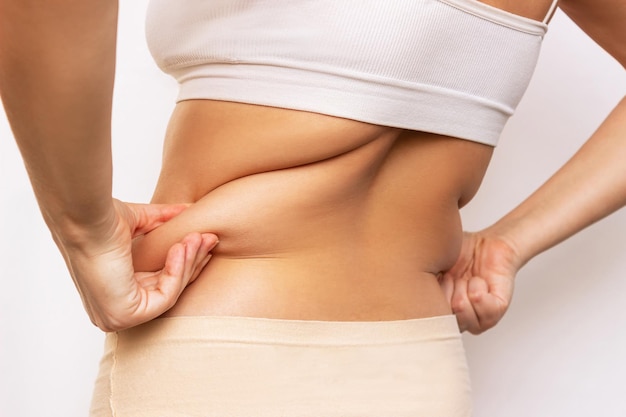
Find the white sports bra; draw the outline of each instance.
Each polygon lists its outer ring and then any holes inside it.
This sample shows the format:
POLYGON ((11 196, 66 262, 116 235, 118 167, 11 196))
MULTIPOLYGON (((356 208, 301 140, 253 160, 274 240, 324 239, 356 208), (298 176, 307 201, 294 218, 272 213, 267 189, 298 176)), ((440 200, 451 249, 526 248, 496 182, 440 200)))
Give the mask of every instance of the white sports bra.
POLYGON ((211 99, 248 103, 321 113, 375 124, 448 135, 495 146, 506 122, 513 113, 527 87, 535 67, 543 37, 547 29, 546 21, 541 22, 519 16, 474 0, 150 0, 146 29, 149 48, 157 64, 180 83, 179 101, 191 99, 211 99))

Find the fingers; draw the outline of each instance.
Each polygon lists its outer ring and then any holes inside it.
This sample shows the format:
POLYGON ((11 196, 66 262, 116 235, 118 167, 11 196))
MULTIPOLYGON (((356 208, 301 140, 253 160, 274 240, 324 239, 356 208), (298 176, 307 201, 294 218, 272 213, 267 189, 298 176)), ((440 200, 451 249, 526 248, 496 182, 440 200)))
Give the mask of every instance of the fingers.
POLYGON ((469 331, 473 333, 474 330, 480 327, 480 323, 471 303, 468 294, 468 286, 469 280, 460 278, 454 281, 454 287, 451 299, 451 307, 453 312, 456 316, 460 331, 469 331))
POLYGON ((161 313, 172 307, 184 289, 194 280, 198 277, 200 273, 209 261, 211 256, 210 251, 217 245, 218 241, 217 236, 210 234, 191 233, 184 238, 181 242, 172 246, 168 252, 164 269, 159 274, 158 283, 154 289, 162 297, 164 305, 164 309, 161 313))
POLYGON ((496 325, 506 312, 512 292, 499 293, 497 288, 490 288, 487 282, 483 279, 479 277, 473 277, 469 279, 459 279, 453 284, 455 285, 451 303, 453 311, 456 316, 461 331, 468 331, 473 334, 479 334, 491 328, 496 325))
POLYGON ((129 211, 131 217, 128 221, 133 230, 133 237, 148 233, 157 227, 170 220, 186 209, 190 205, 186 204, 143 204, 123 203, 129 211))
POLYGON ((133 264, 131 234, 148 231, 176 215, 185 209, 186 205, 152 205, 126 204, 114 199, 115 210, 118 217, 114 233, 104 243, 99 245, 96 252, 88 256, 81 250, 65 256, 71 261, 71 271, 86 308, 93 322, 104 331, 116 331, 131 327, 158 317, 174 305, 186 286, 197 277, 210 260, 210 252, 219 241, 214 234, 191 233, 170 248, 165 256, 165 266, 158 272, 145 272, 155 270, 148 268, 138 271, 133 264))
MULTIPOLYGON (((180 242, 172 246, 168 251, 165 266, 160 272, 134 272, 132 289, 127 290, 120 300, 115 300, 115 309, 108 306, 102 310, 106 313, 99 314, 96 321, 101 329, 107 331, 116 331, 135 326, 160 316, 174 305, 187 285, 198 276, 210 259, 210 252, 218 243, 216 235, 208 234, 193 233, 188 235, 180 242)), ((112 304, 109 299, 106 304, 112 304)))
POLYGON ((477 277, 472 277, 468 284, 468 297, 478 320, 479 327, 468 329, 471 332, 475 334, 486 331, 496 325, 504 315, 508 306, 507 298, 510 299, 510 295, 498 294, 496 288, 490 288, 484 279, 477 277))
POLYGON ((186 246, 185 263, 185 269, 183 274, 186 286, 194 280, 195 280, 209 260, 211 256, 210 252, 218 242, 217 237, 212 234, 205 234, 193 233, 186 236, 182 242, 186 246))
POLYGON ((201 245, 198 249, 195 260, 196 264, 193 272, 190 279, 189 283, 193 282, 200 274, 204 268, 210 260, 212 256, 211 251, 219 242, 217 236, 213 234, 208 234, 206 233, 201 235, 202 239, 201 245))

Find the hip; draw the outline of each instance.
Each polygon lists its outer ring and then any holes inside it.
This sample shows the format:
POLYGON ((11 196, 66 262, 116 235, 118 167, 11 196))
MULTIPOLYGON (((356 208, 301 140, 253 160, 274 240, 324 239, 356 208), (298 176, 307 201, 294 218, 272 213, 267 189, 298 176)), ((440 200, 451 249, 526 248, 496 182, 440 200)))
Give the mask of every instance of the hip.
POLYGON ((457 417, 470 415, 470 384, 464 351, 454 315, 422 319, 370 322, 277 320, 235 317, 183 317, 159 319, 126 331, 108 334, 91 410, 91 417, 116 416, 146 417, 167 415, 236 417, 253 415, 261 417, 288 416, 426 416, 457 417))

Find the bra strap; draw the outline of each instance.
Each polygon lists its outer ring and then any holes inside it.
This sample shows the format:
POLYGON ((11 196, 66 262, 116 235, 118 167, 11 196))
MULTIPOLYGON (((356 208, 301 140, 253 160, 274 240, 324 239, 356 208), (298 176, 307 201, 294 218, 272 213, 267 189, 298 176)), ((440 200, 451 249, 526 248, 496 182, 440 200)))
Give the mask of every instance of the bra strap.
POLYGON ((547 24, 555 12, 558 5, 558 0, 553 0, 549 10, 548 11, 543 21, 544 24, 547 24))

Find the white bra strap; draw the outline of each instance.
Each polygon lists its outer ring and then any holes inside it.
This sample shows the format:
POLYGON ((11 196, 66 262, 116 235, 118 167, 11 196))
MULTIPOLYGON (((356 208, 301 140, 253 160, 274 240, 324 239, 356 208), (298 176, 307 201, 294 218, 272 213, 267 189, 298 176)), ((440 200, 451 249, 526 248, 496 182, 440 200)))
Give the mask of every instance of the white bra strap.
POLYGON ((558 5, 558 0, 553 0, 553 1, 543 21, 544 25, 545 23, 546 25, 555 12, 558 5))

